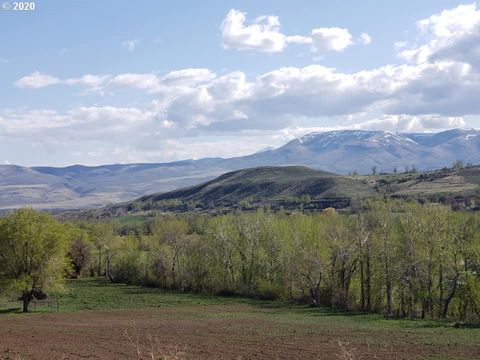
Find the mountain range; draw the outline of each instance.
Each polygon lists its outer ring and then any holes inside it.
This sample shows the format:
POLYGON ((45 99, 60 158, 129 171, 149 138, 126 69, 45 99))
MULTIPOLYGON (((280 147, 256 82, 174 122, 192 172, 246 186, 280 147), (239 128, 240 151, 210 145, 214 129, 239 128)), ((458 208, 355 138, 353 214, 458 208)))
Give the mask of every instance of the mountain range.
POLYGON ((457 163, 455 167, 429 171, 412 171, 394 174, 384 173, 373 175, 340 175, 302 166, 266 166, 233 171, 201 184, 171 191, 143 196, 134 200, 96 209, 76 210, 60 212, 57 217, 68 220, 100 219, 136 215, 149 217, 156 213, 198 213, 219 214, 234 213, 238 211, 255 211, 259 209, 269 209, 273 211, 298 212, 319 212, 331 207, 339 211, 356 212, 364 200, 387 196, 393 199, 416 200, 422 202, 431 202, 449 205, 456 209, 480 210, 480 166, 463 166, 457 163))
POLYGON ((473 130, 454 129, 437 133, 398 133, 378 131, 344 130, 309 134, 295 139, 276 149, 268 149, 250 155, 226 159, 220 158, 210 158, 161 163, 120 164, 96 166, 92 167, 77 165, 60 168, 56 167, 24 167, 13 165, 0 165, 0 209, 16 208, 26 205, 44 209, 66 209, 93 208, 134 199, 145 195, 165 192, 206 182, 224 173, 236 170, 264 166, 276 166, 299 165, 335 173, 344 174, 357 172, 363 174, 370 173, 374 167, 379 172, 392 172, 395 168, 399 171, 414 167, 419 170, 430 170, 452 165, 454 161, 461 160, 465 163, 480 164, 480 130, 473 130))

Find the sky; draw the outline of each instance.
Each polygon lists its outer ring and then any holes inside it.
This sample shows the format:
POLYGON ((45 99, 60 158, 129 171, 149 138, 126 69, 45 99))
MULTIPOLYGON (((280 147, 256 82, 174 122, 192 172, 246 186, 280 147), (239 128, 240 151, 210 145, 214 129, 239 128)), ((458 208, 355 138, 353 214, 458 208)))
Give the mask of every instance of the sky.
POLYGON ((382 130, 404 132, 435 132, 453 128, 480 128, 480 7, 476 3, 439 0, 405 1, 281 1, 275 0, 205 1, 36 0, 34 10, 14 11, 12 2, 0 11, 0 164, 64 166, 75 164, 94 165, 113 163, 161 162, 208 157, 229 157, 249 154, 271 146, 277 147, 296 137, 312 132, 345 129, 382 130))

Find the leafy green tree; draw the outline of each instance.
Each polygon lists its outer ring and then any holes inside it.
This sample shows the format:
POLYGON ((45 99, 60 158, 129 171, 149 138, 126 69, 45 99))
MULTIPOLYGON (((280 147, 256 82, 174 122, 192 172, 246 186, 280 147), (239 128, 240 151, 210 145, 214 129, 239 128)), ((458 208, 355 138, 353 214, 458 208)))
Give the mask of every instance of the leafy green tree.
POLYGON ((476 315, 478 320, 480 320, 480 230, 480 217, 478 213, 462 217, 462 222, 461 229, 458 233, 462 243, 463 260, 464 264, 463 280, 464 284, 461 289, 463 297, 462 299, 463 305, 460 314, 460 318, 463 320, 467 318, 467 309, 470 307, 476 315))
MULTIPOLYGON (((140 250, 137 239, 134 236, 131 235, 116 239, 115 248, 116 256, 110 260, 111 262, 109 272, 111 278, 115 281, 131 284, 143 284, 144 280, 146 256, 144 252, 140 250)), ((112 253, 112 248, 108 250, 112 253)))
POLYGON ((334 306, 344 310, 348 309, 349 292, 352 279, 357 269, 360 253, 358 244, 355 240, 354 223, 350 218, 336 214, 324 214, 325 219, 323 232, 330 256, 329 265, 330 263, 330 275, 331 273, 330 283, 332 287, 332 303, 334 306))
POLYGON ((291 219, 291 227, 293 246, 292 252, 296 265, 296 272, 299 276, 299 286, 307 288, 313 305, 317 307, 320 303, 320 294, 321 288, 326 280, 327 274, 329 256, 325 242, 317 222, 311 217, 299 215, 291 219))
MULTIPOLYGON (((148 231, 113 234, 111 224, 94 224, 92 253, 98 256, 98 265, 115 281, 149 286, 172 287, 182 291, 232 294, 236 293, 259 298, 294 300, 309 299, 314 306, 320 304, 344 309, 355 308, 384 313, 389 317, 415 317, 446 318, 472 322, 480 321, 480 213, 455 212, 448 207, 437 204, 421 204, 411 201, 382 199, 371 199, 355 209, 357 213, 345 214, 328 207, 324 212, 313 214, 292 213, 288 215, 268 210, 215 216, 191 215, 164 216, 149 220, 148 231)), ((75 249, 83 249, 83 244, 75 244, 75 249)))
POLYGON ((97 276, 101 276, 106 275, 113 281, 110 273, 111 257, 111 247, 113 243, 114 239, 114 233, 113 224, 105 222, 97 222, 93 224, 90 230, 90 238, 93 244, 94 249, 96 253, 97 269, 97 276))
POLYGON ((415 316, 417 301, 421 309, 422 318, 433 315, 435 305, 436 289, 435 283, 439 270, 439 251, 442 247, 447 234, 446 219, 442 216, 444 212, 441 207, 421 206, 415 202, 404 205, 404 212, 399 220, 399 227, 397 253, 398 272, 397 277, 399 281, 400 307, 399 311, 411 317, 415 316))
POLYGON ((6 287, 19 292, 23 301, 23 311, 28 313, 30 302, 39 291, 45 292, 51 289, 60 288, 66 273, 69 268, 69 260, 67 256, 70 238, 68 228, 58 222, 49 214, 37 212, 31 209, 20 209, 0 219, 0 279, 4 282, 6 287))
POLYGON ((362 210, 356 215, 355 233, 359 253, 360 289, 360 305, 361 309, 371 311, 372 309, 372 254, 372 230, 369 225, 368 218, 362 210))
POLYGON ((236 235, 231 216, 222 216, 213 218, 209 221, 205 233, 208 254, 209 254, 212 278, 214 287, 223 291, 232 291, 237 281, 235 251, 234 243, 232 239, 236 235))
POLYGON ((261 267, 261 264, 259 260, 259 253, 261 245, 261 238, 263 234, 264 226, 264 215, 261 211, 250 214, 244 214, 236 216, 234 220, 234 228, 238 236, 233 237, 235 250, 239 257, 240 261, 242 289, 247 294, 252 294, 257 284, 259 271, 261 267))
POLYGON ((396 204, 390 200, 374 200, 366 202, 367 213, 369 218, 370 226, 372 226, 373 236, 377 246, 382 270, 383 274, 386 303, 386 312, 387 318, 392 315, 393 307, 393 289, 396 272, 395 269, 395 255, 397 242, 395 238, 396 226, 396 222, 393 213, 396 204))
POLYGON ((159 218, 154 225, 154 235, 157 239, 160 246, 165 245, 170 249, 170 255, 172 283, 173 288, 178 288, 181 281, 180 277, 181 273, 180 262, 182 253, 186 247, 187 241, 187 235, 189 230, 188 223, 183 219, 163 219, 159 218))
POLYGON ((73 241, 70 247, 69 254, 75 275, 79 275, 85 271, 90 264, 91 258, 92 246, 89 239, 88 232, 84 229, 77 227, 73 227, 72 230, 73 241))
POLYGON ((445 220, 448 230, 445 238, 438 244, 439 248, 439 292, 438 296, 439 314, 439 318, 446 318, 449 311, 450 305, 454 297, 458 295, 462 280, 465 274, 464 268, 465 244, 476 231, 470 220, 474 218, 470 215, 466 216, 466 213, 453 213, 451 210, 445 220))

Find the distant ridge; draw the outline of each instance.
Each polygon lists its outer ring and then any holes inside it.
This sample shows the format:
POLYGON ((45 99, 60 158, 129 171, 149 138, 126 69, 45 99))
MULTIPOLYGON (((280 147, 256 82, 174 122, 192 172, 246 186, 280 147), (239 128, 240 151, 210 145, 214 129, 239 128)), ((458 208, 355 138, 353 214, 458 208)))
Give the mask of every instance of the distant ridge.
POLYGON ((29 168, 11 165, 0 165, 0 209, 14 208, 27 205, 45 209, 97 208, 109 204, 126 201, 150 194, 169 191, 205 182, 229 171, 264 166, 276 166, 299 165, 341 174, 353 173, 368 174, 375 168, 377 172, 392 172, 395 168, 399 171, 414 167, 419 170, 430 170, 450 166, 459 158, 465 163, 480 164, 480 131, 472 129, 468 130, 455 129, 437 133, 408 134, 380 131, 344 130, 309 134, 295 139, 276 149, 266 149, 251 155, 227 159, 217 158, 178 161, 169 163, 119 164, 96 166, 87 166, 77 165, 61 168, 40 166, 29 168))
POLYGON ((345 208, 351 206, 353 200, 375 196, 376 193, 372 187, 363 182, 356 179, 327 172, 300 166, 285 166, 273 167, 269 166, 238 170, 224 174, 212 180, 202 184, 165 193, 144 196, 134 201, 108 207, 100 212, 102 216, 121 215, 130 212, 155 210, 171 212, 202 211, 231 211, 239 207, 252 208, 262 208, 266 206, 273 209, 286 208, 296 208, 302 203, 314 212, 328 207, 345 208))
POLYGON ((280 210, 318 212, 330 207, 340 210, 355 211, 364 199, 387 196, 395 198, 437 202, 463 209, 480 210, 480 166, 422 172, 413 172, 394 174, 344 176, 300 166, 280 166, 278 167, 261 167, 239 170, 227 173, 205 183, 168 192, 144 196, 135 200, 84 213, 74 213, 73 217, 101 218, 121 216, 132 214, 145 214, 150 211, 179 213, 192 212, 211 213, 215 214, 242 211, 253 211, 266 208, 276 211, 280 210))

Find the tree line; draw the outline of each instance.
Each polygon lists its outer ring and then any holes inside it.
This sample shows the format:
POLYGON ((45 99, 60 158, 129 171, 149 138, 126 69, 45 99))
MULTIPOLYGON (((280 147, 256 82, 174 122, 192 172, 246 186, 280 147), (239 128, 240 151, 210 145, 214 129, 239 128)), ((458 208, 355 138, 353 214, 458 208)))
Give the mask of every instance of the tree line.
MULTIPOLYGON (((52 283, 67 271, 76 276, 107 276, 111 281, 183 291, 225 295, 235 295, 300 302, 343 310, 357 310, 381 313, 388 317, 409 318, 449 319, 457 321, 478 322, 480 315, 480 214, 455 211, 440 205, 388 200, 368 200, 356 214, 339 214, 333 208, 317 214, 286 214, 263 211, 216 216, 187 215, 183 216, 158 216, 138 225, 120 227, 113 222, 59 224, 50 218, 59 228, 51 228, 56 237, 44 236, 51 241, 68 245, 57 246, 57 256, 39 263, 50 266, 56 276, 48 280, 52 283), (61 254, 67 259, 70 267, 66 266, 61 254)), ((28 241, 42 230, 34 228, 17 234, 12 229, 20 223, 14 219, 26 212, 39 217, 48 216, 28 210, 21 210, 0 220, 0 278, 4 278, 3 289, 13 282, 23 294, 27 294, 44 281, 22 274, 22 267, 17 267, 19 254, 27 248, 36 254, 41 248, 29 249, 28 241), (15 235, 25 240, 13 243, 15 235)))

